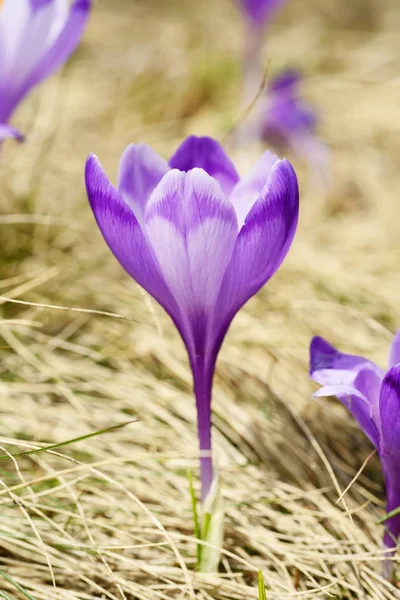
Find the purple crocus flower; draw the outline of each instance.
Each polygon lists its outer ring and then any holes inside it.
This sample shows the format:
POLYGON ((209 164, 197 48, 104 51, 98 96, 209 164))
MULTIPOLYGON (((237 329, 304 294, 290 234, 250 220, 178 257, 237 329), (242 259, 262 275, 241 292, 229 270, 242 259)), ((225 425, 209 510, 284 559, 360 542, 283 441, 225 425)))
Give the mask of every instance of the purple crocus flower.
POLYGON ((172 318, 187 348, 193 375, 197 409, 202 491, 202 499, 206 500, 213 478, 211 451, 211 392, 216 359, 225 335, 235 314, 272 276, 281 264, 292 242, 297 224, 299 195, 296 175, 290 163, 266 152, 244 178, 240 179, 232 163, 219 143, 208 137, 188 137, 168 162, 143 144, 129 146, 122 155, 117 188, 110 183, 98 159, 93 154, 88 158, 85 177, 89 201, 100 229, 109 247, 125 270, 162 305, 172 318))
POLYGON ((64 64, 78 44, 89 15, 91 0, 75 0, 71 6, 68 0, 4 0, 0 5, 0 124, 6 125, 18 105, 29 91, 64 64))
MULTIPOLYGON (((335 396, 346 406, 375 447, 380 457, 386 486, 387 504, 387 513, 400 507, 400 329, 396 334, 392 343, 389 358, 389 369, 386 373, 372 362, 361 357, 341 353, 320 337, 316 337, 312 340, 310 348, 310 377, 323 386, 314 396, 335 396)), ((400 514, 387 520, 387 530, 384 537, 384 546, 390 550, 395 548, 400 534, 400 514)), ((386 574, 389 572, 386 564, 386 574)))
POLYGON ((288 0, 238 0, 240 6, 247 19, 250 21, 251 25, 257 28, 264 28, 269 21, 273 13, 281 7, 288 0))
POLYGON ((328 183, 330 179, 330 163, 329 148, 315 135, 318 122, 318 116, 316 110, 301 98, 301 85, 303 78, 300 72, 294 69, 287 69, 282 72, 271 81, 266 93, 264 105, 261 112, 261 134, 263 139, 281 149, 288 149, 307 159, 313 179, 319 179, 324 183, 328 183))
POLYGON ((300 72, 293 69, 289 69, 282 72, 271 81, 267 91, 266 107, 262 129, 263 136, 266 140, 282 147, 297 147, 306 138, 315 133, 317 122, 317 112, 301 98, 300 88, 303 78, 300 72))
POLYGON ((11 126, 5 125, 1 125, 0 123, 0 142, 6 139, 13 138, 21 142, 24 140, 24 137, 19 130, 11 126))

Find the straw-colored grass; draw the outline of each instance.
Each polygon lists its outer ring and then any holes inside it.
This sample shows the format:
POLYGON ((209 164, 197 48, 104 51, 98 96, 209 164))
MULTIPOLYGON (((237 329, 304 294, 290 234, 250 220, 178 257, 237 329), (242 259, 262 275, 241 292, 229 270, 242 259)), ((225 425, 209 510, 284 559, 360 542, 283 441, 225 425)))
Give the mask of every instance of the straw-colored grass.
MULTIPOLYGON (((0 568, 36 600, 209 598, 246 600, 257 597, 257 569, 263 569, 269 600, 331 597, 372 599, 397 598, 399 591, 380 577, 382 526, 375 523, 384 513, 383 483, 378 460, 372 456, 341 502, 336 502, 373 450, 342 405, 332 399, 310 400, 315 387, 308 378, 308 346, 312 335, 321 334, 345 351, 363 354, 384 366, 392 334, 400 322, 400 104, 399 0, 313 0, 289 2, 270 29, 264 57, 272 73, 285 64, 299 65, 308 75, 304 94, 320 108, 321 134, 332 150, 332 183, 328 191, 311 180, 300 158, 292 157, 302 185, 301 216, 297 238, 280 272, 236 317, 219 358, 214 391, 214 450, 221 474, 226 513, 226 529, 220 574, 198 575, 187 470, 198 475, 195 411, 186 353, 176 331, 162 310, 124 273, 104 244, 87 203, 83 182, 84 161, 89 152, 95 152, 114 181, 121 152, 130 141, 148 142, 167 157, 187 133, 210 134, 222 140, 240 115, 241 18, 229 0, 98 0, 81 48, 63 71, 39 89, 20 109, 15 122, 28 133, 26 145, 3 144, 0 167, 0 294, 13 300, 113 312, 128 319, 10 303, 1 299, 0 342, 0 454, 15 453, 74 438, 133 419, 139 420, 121 429, 49 452, 0 461, 0 568)), ((252 163, 256 152, 236 152, 228 138, 227 145, 242 172, 252 163)), ((0 587, 10 598, 26 598, 1 576, 0 587)))

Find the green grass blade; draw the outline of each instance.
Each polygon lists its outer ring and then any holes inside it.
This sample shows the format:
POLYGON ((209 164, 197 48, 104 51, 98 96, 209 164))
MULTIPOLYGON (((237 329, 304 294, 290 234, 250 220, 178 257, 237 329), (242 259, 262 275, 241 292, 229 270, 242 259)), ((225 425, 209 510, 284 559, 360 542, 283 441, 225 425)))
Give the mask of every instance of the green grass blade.
MULTIPOLYGON (((116 425, 100 430, 75 438, 58 443, 53 444, 40 448, 29 451, 20 452, 12 455, 11 454, 12 458, 16 458, 26 456, 37 454, 60 448, 69 445, 76 443, 101 435, 112 432, 125 427, 130 424, 138 421, 137 418, 129 421, 116 425)), ((5 455, 0 455, 0 460, 9 460, 11 456, 5 455)))
MULTIPOLYGON (((212 515, 208 512, 204 514, 203 526, 202 531, 199 531, 199 539, 200 539, 206 542, 209 531, 211 520, 212 515)), ((198 568, 201 569, 202 562, 202 558, 204 547, 201 543, 198 546, 198 556, 197 554, 198 562, 198 568)))
MULTIPOLYGON (((0 569, 0 576, 1 576, 12 585, 22 594, 29 600, 35 600, 35 598, 9 575, 0 569)), ((8 600, 12 600, 10 599, 8 598, 8 600)))
POLYGON ((204 518, 203 529, 201 535, 201 540, 206 540, 208 536, 211 521, 212 515, 209 511, 204 514, 204 518))
MULTIPOLYGON (((3 598, 5 600, 13 600, 11 597, 4 592, 0 591, 0 598, 3 598)), ((15 600, 15 597, 14 599, 15 600)))
POLYGON ((396 516, 400 514, 400 505, 399 507, 393 510, 385 515, 376 522, 377 524, 381 524, 385 522, 391 518, 396 516))
POLYGON ((264 577, 261 568, 258 572, 258 599, 261 600, 267 600, 267 596, 266 592, 265 583, 264 577))

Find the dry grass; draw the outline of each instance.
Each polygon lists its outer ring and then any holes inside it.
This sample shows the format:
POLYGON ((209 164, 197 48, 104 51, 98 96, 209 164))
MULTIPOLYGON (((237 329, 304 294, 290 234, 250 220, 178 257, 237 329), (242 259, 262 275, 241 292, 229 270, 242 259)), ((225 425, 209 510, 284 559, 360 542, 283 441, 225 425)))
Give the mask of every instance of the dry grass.
MULTIPOLYGON (((26 146, 4 145, 1 156, 0 231, 2 244, 0 294, 10 298, 108 311, 127 316, 130 320, 1 302, 0 340, 1 454, 29 449, 83 435, 137 417, 140 422, 59 450, 0 463, 0 566, 37 600, 189 598, 243 600, 256 597, 256 569, 263 568, 270 600, 331 597, 381 599, 399 597, 398 589, 379 578, 381 528, 375 521, 384 512, 382 482, 378 460, 373 457, 341 503, 334 504, 372 450, 345 410, 335 400, 309 400, 314 388, 307 375, 310 336, 321 333, 344 350, 364 354, 384 365, 391 336, 399 322, 399 289, 400 69, 398 0, 313 0, 290 2, 271 30, 265 57, 272 71, 287 63, 301 65, 309 75, 305 94, 320 107, 323 123, 321 134, 332 148, 332 185, 328 193, 311 186, 302 162, 294 158, 302 186, 302 213, 298 235, 287 261, 272 282, 238 314, 220 355, 214 393, 214 445, 222 476, 226 509, 226 533, 221 573, 204 577, 195 573, 195 553, 187 470, 197 471, 195 411, 185 350, 164 313, 124 274, 103 243, 85 199, 82 174, 86 154, 95 150, 114 179, 122 148, 131 141, 144 141, 167 156, 188 132, 223 137, 237 117, 241 22, 229 0, 190 0, 98 0, 83 45, 66 69, 27 101, 18 114, 18 124, 29 133, 26 146)), ((0 586, 12 599, 25 597, 4 580, 0 586)), ((237 164, 245 169, 254 157, 236 153, 237 164)))

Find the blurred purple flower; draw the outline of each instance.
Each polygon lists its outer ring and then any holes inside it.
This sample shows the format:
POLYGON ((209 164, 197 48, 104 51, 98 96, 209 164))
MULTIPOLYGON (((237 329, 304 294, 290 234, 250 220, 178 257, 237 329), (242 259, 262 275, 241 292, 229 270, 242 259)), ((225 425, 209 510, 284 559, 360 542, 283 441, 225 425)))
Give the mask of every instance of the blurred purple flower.
MULTIPOLYGON (((320 337, 316 337, 312 340, 310 348, 310 377, 323 386, 314 396, 335 396, 346 406, 375 447, 380 457, 386 485, 387 505, 387 513, 400 507, 400 329, 396 334, 392 343, 389 360, 389 369, 386 373, 367 359, 341 353, 320 337)), ((386 521, 387 529, 384 539, 384 545, 389 550, 395 548, 400 534, 400 514, 386 521)), ((389 573, 387 564, 385 574, 389 573)))
POLYGON ((22 135, 20 131, 11 126, 5 125, 1 125, 0 123, 0 142, 6 139, 13 138, 21 142, 24 140, 24 136, 22 135))
POLYGON ((91 0, 75 0, 70 7, 69 0, 5 0, 0 5, 0 124, 6 125, 17 106, 30 90, 63 65, 78 45, 90 11, 91 0))
POLYGON ((316 129, 318 122, 317 111, 310 105, 302 99, 300 88, 303 78, 302 74, 294 69, 286 69, 272 80, 269 86, 261 119, 261 130, 263 139, 269 143, 274 145, 282 150, 289 149, 299 155, 304 157, 308 160, 311 172, 315 175, 320 176, 325 183, 329 181, 330 175, 330 160, 328 147, 316 137, 316 129))
POLYGON ((267 105, 262 128, 264 139, 282 147, 296 147, 301 139, 315 133, 317 122, 317 112, 301 98, 300 88, 303 78, 298 71, 290 69, 282 72, 270 83, 268 90, 267 105))
POLYGON ((252 25, 258 28, 264 28, 269 21, 273 13, 286 3, 287 0, 238 0, 240 6, 243 12, 252 25))
POLYGON ((150 148, 142 144, 129 146, 122 155, 117 188, 111 185, 98 159, 93 154, 88 158, 85 177, 89 201, 100 229, 109 247, 125 270, 163 306, 174 322, 187 348, 193 377, 197 408, 202 492, 202 499, 206 500, 213 478, 211 451, 211 392, 216 359, 225 335, 235 314, 272 276, 281 264, 292 242, 297 224, 299 195, 296 175, 290 163, 266 152, 241 181, 234 166, 219 143, 210 138, 193 136, 185 140, 168 163, 150 148))

